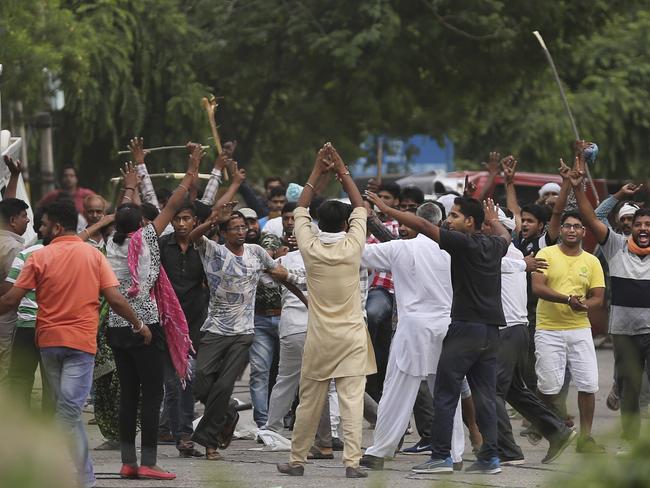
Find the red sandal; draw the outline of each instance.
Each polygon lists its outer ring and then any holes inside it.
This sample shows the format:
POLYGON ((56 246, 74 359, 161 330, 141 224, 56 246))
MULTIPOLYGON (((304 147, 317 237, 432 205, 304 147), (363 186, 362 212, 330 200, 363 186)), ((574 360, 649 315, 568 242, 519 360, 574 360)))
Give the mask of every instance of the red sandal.
POLYGON ((148 466, 140 466, 137 470, 137 474, 139 478, 144 479, 168 480, 172 480, 176 478, 176 474, 171 472, 153 468, 148 466))

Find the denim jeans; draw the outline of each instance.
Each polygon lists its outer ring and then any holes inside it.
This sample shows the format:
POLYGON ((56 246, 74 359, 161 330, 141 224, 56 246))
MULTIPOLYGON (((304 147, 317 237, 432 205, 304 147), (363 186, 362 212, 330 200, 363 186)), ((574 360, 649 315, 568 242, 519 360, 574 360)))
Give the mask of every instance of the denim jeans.
POLYGON ((56 418, 66 433, 70 435, 74 444, 73 458, 83 486, 87 487, 94 486, 95 478, 92 461, 89 454, 88 443, 82 420, 82 408, 89 394, 92 383, 95 355, 65 347, 47 347, 40 350, 44 371, 56 403, 56 418))
POLYGON ((253 418, 258 427, 265 426, 268 416, 269 386, 270 373, 274 357, 279 355, 279 339, 278 332, 280 316, 271 316, 255 315, 255 324, 254 339, 249 351, 250 369, 250 392, 253 409, 253 418))
POLYGON ((390 346, 392 338, 393 296, 389 291, 382 287, 376 287, 369 290, 366 306, 369 333, 372 343, 376 358, 377 369, 377 373, 368 376, 367 380, 366 389, 367 393, 377 402, 380 400, 387 369, 390 346))
POLYGON ((444 459, 450 456, 453 420, 465 374, 469 383, 476 408, 478 425, 483 438, 483 444, 477 456, 478 460, 488 460, 498 455, 496 401, 497 355, 499 340, 499 327, 487 324, 452 320, 444 340, 441 354, 438 365, 434 390, 434 421, 432 429, 432 459, 444 459))
POLYGON ((191 436, 193 432, 192 424, 194 419, 194 406, 195 402, 192 390, 192 380, 196 372, 195 366, 196 362, 195 358, 189 357, 189 363, 191 374, 190 378, 186 380, 186 385, 184 390, 173 365, 169 353, 165 359, 164 388, 164 399, 160 422, 160 427, 159 431, 171 433, 177 444, 184 435, 191 436))

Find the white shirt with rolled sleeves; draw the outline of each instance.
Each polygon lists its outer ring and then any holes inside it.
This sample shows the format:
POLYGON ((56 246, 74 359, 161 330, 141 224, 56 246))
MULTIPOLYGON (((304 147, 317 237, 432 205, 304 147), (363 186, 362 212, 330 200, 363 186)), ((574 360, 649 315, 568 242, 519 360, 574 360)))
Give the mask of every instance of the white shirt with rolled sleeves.
POLYGON ((526 269, 526 263, 522 252, 510 243, 508 250, 501 262, 502 305, 507 328, 508 327, 520 324, 528 325, 527 312, 527 292, 526 269))
POLYGON ((362 265, 377 270, 392 271, 398 317, 398 325, 392 341, 391 352, 397 358, 397 367, 403 372, 413 376, 425 377, 435 373, 442 346, 442 340, 446 334, 449 325, 452 299, 451 267, 451 259, 448 253, 440 249, 436 242, 422 235, 419 235, 412 240, 396 240, 383 243, 366 245, 362 258, 362 265))

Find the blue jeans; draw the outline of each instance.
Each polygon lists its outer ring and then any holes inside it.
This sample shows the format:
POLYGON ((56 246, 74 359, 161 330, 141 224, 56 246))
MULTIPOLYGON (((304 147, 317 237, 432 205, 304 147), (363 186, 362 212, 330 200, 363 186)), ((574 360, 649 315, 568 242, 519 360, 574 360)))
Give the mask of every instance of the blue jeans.
POLYGON ((464 376, 467 376, 476 408, 478 426, 483 437, 483 444, 477 456, 478 460, 488 460, 498 455, 496 400, 497 356, 499 341, 499 327, 482 323, 452 320, 444 340, 438 365, 434 390, 434 420, 432 430, 432 459, 444 459, 450 456, 453 420, 464 376))
POLYGON ((47 347, 40 350, 41 357, 45 375, 50 386, 56 405, 56 418, 66 433, 70 435, 74 443, 73 458, 83 486, 89 487, 95 485, 95 477, 91 458, 89 454, 88 443, 82 420, 82 409, 91 389, 94 365, 94 355, 78 350, 65 347, 47 347))
POLYGON ((268 416, 269 386, 269 378, 274 356, 279 355, 279 339, 278 332, 280 316, 269 316, 255 315, 255 322, 254 339, 249 351, 250 369, 250 392, 253 409, 253 418, 258 427, 265 426, 268 416))
POLYGON ((181 382, 170 358, 168 353, 165 362, 165 386, 164 401, 160 424, 163 432, 167 431, 172 434, 177 444, 183 437, 183 435, 191 436, 193 432, 192 424, 194 419, 194 406, 195 402, 192 390, 192 380, 196 373, 196 362, 195 358, 189 357, 189 364, 191 371, 191 376, 186 381, 185 389, 182 388, 181 382))

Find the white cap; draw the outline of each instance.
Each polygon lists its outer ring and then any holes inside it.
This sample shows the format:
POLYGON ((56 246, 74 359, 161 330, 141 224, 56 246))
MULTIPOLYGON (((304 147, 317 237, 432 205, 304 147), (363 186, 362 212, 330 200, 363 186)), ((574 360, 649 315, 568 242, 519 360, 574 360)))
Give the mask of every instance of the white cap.
POLYGON ((632 204, 628 202, 626 202, 620 209, 618 214, 618 218, 619 220, 623 217, 631 215, 634 215, 639 208, 639 207, 634 204, 632 204))
POLYGON ((555 193, 559 193, 561 189, 560 185, 554 182, 548 182, 541 187, 538 193, 540 197, 543 197, 545 194, 553 192, 555 193))
POLYGON ((500 208, 498 208, 498 219, 501 224, 507 229, 512 232, 515 228, 516 226, 516 222, 514 218, 511 218, 506 215, 504 211, 500 208))
POLYGON ((254 209, 248 208, 242 208, 238 210, 246 219, 256 219, 258 218, 257 214, 254 209))
POLYGON ((454 204, 455 199, 459 197, 458 196, 450 193, 450 194, 443 195, 439 197, 438 197, 436 201, 442 204, 445 209, 445 212, 447 216, 450 212, 454 204))

